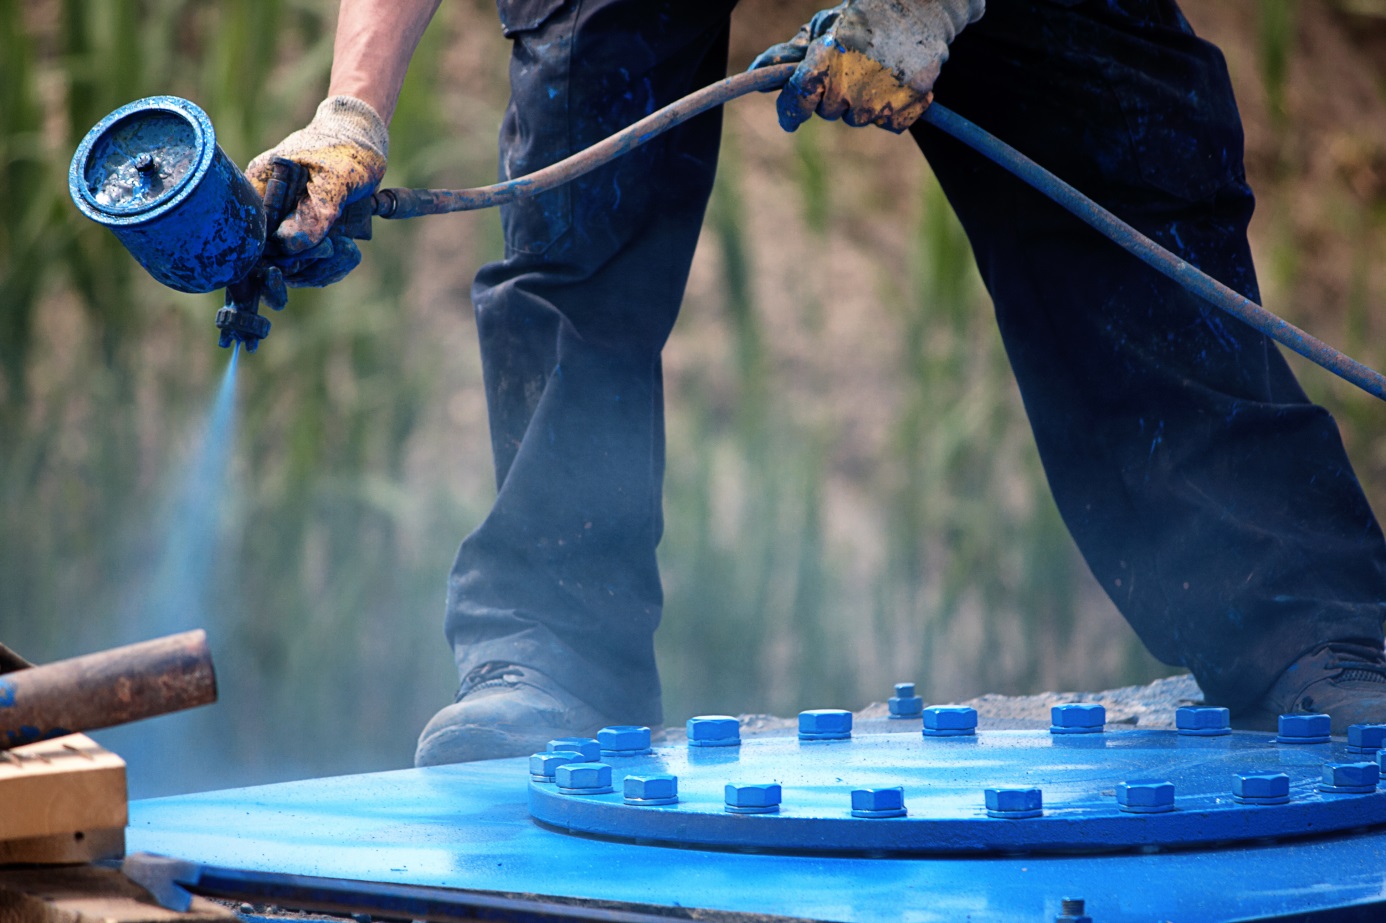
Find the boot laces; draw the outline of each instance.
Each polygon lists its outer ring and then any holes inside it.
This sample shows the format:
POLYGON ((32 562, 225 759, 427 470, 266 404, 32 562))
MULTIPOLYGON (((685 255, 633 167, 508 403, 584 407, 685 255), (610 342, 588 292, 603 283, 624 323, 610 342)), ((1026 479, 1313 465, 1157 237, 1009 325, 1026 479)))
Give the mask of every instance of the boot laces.
POLYGON ((1327 669, 1340 671, 1333 682, 1365 682, 1386 684, 1386 655, 1380 645, 1364 642, 1332 642, 1323 647, 1335 657, 1327 664, 1327 669))
POLYGON ((465 696, 478 689, 502 686, 517 686, 525 675, 524 669, 516 664, 504 661, 487 661, 470 670, 462 679, 453 701, 461 701, 465 696))

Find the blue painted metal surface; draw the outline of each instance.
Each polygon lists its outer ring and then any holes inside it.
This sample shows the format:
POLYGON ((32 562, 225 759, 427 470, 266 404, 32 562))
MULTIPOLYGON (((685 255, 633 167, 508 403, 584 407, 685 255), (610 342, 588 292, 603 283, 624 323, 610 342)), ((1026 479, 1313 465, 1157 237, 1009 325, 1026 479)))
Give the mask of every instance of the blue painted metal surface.
POLYGON ((202 293, 222 288, 244 277, 258 262, 266 237, 266 219, 261 197, 217 144, 210 120, 199 106, 174 96, 154 96, 120 107, 94 126, 79 145, 69 168, 69 193, 82 214, 112 230, 127 249, 156 280, 181 292, 202 293))
MULTIPOLYGON (((836 855, 787 855, 653 846, 568 835, 532 822, 527 812, 528 763, 520 759, 316 780, 135 802, 127 835, 128 850, 157 852, 226 867, 340 878, 790 915, 843 921, 896 920, 988 923, 1055 920, 1063 898, 1086 898, 1086 912, 1101 923, 1145 923, 1157 919, 1203 921, 1252 919, 1379 903, 1386 892, 1386 833, 1323 837, 1229 849, 1085 855, 929 856, 890 860, 836 855)), ((1291 748, 1295 761, 1312 748, 1334 753, 1337 747, 1291 748)), ((773 816, 733 818, 744 823, 774 822, 773 816)), ((1109 743, 1135 732, 1110 731, 1102 737, 1109 743)), ((893 825, 901 820, 857 820, 862 825, 893 825)), ((1012 826, 1032 821, 995 821, 1012 826)))
MULTIPOLYGON (((545 783, 530 784, 529 808, 536 819, 574 832, 674 844, 766 849, 923 853, 1102 850, 1178 846, 1314 834, 1386 822, 1386 791, 1377 791, 1377 766, 1349 755, 1343 745, 1276 744, 1267 734, 1240 732, 1214 737, 1187 737, 1168 730, 1127 731, 1067 736, 1035 731, 989 731, 969 737, 928 738, 912 734, 873 734, 832 742, 758 737, 724 752, 681 747, 658 748, 648 756, 609 760, 617 787, 624 775, 668 774, 678 777, 678 805, 654 811, 626 807, 620 796, 572 797, 545 783), (865 824, 852 817, 851 791, 903 786, 910 815, 888 824, 865 824), (724 793, 739 785, 759 786, 777 783, 784 793, 775 815, 750 824, 724 810, 724 793), (1269 769, 1289 776, 1291 797, 1284 805, 1238 802, 1233 791, 1239 775, 1269 769), (1026 823, 997 823, 984 791, 1041 790, 1044 810, 1026 823)), ((1073 713, 1085 721, 1096 720, 1091 709, 1073 713)))

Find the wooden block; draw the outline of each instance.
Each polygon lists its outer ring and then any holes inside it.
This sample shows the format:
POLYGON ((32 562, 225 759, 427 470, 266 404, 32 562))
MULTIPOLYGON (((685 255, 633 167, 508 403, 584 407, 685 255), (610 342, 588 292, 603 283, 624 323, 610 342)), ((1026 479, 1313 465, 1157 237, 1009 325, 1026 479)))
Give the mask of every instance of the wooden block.
POLYGON ((77 734, 0 751, 0 806, 0 842, 67 836, 77 842, 76 833, 100 838, 97 832, 124 828, 127 821, 125 762, 84 735, 77 734))
POLYGON ((124 828, 120 827, 0 841, 0 867, 22 864, 75 864, 122 857, 125 848, 124 828))
POLYGON ((234 923, 238 919, 231 911, 212 901, 194 896, 190 910, 184 914, 168 910, 156 904, 146 891, 115 870, 86 865, 0 871, 0 923, 234 923))

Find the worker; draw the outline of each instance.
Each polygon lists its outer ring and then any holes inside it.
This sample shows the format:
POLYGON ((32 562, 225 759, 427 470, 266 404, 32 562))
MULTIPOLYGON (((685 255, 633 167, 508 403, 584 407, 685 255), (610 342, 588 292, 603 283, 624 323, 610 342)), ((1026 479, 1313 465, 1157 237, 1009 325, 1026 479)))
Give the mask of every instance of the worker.
MULTIPOLYGON (((1260 300, 1246 234, 1254 200, 1244 178, 1241 125, 1221 52, 1196 36, 1173 0, 989 0, 898 0, 846 0, 755 63, 799 62, 777 102, 780 124, 791 132, 811 116, 911 133, 968 233, 1060 512, 1096 578, 1156 658, 1191 670, 1210 704, 1227 705, 1239 727, 1272 727, 1281 712, 1330 712, 1336 733, 1351 723, 1386 720, 1386 660, 1381 653, 1386 547, 1327 411, 1309 402, 1271 341, 1160 276, 982 157, 916 120, 933 97, 1070 181, 1144 233, 1246 296, 1260 300)), ((653 642, 663 600, 654 551, 662 533, 661 484, 665 461, 660 353, 675 321, 716 168, 721 114, 710 111, 568 185, 503 207, 504 258, 481 269, 472 288, 498 492, 491 513, 462 543, 449 579, 445 629, 461 678, 455 699, 424 728, 415 757, 419 765, 528 754, 552 739, 615 724, 662 724, 653 642)), ((511 98, 500 128, 500 175, 506 179, 545 167, 726 74, 730 0, 498 0, 502 30, 512 43, 511 98)), ((342 205, 371 193, 386 172, 388 125, 411 54, 439 0, 342 0, 329 94, 310 124, 252 163, 249 176, 263 185, 270 156, 286 156, 310 168, 308 193, 276 235, 289 284, 328 285, 361 259, 352 241, 325 234, 342 205)))

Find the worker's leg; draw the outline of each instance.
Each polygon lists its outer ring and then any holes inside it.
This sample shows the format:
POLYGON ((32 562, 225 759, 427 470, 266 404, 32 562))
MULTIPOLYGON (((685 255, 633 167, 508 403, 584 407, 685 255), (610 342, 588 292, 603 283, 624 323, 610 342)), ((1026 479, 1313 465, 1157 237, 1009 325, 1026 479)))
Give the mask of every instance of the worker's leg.
MULTIPOLYGON (((1150 650, 1166 663, 1188 665, 1211 701, 1238 709, 1252 708, 1286 666, 1321 642, 1360 639, 1379 649, 1386 587, 1386 546, 1343 451, 1334 419, 1306 399, 1273 343, 1157 274, 972 151, 921 123, 913 131, 969 234, 1059 509, 1093 572, 1150 650)), ((1170 0, 990 0, 986 16, 958 37, 937 87, 936 100, 1013 144, 1185 259, 1253 299, 1259 295, 1245 232, 1254 202, 1243 178, 1241 126, 1220 52, 1193 36, 1170 0)))
MULTIPOLYGON (((713 179, 720 133, 720 114, 708 113, 573 183, 503 209, 506 259, 483 268, 473 288, 499 492, 489 517, 462 544, 450 579, 446 625, 466 692, 478 682, 503 683, 507 663, 538 670, 611 722, 657 724, 663 719, 652 641, 663 603, 654 550, 660 538, 664 442, 660 352, 675 320, 713 179)), ((502 176, 511 177, 545 166, 608 136, 656 109, 725 75, 728 16, 735 0, 672 4, 633 0, 585 0, 581 2, 501 0, 502 18, 514 43, 511 70, 512 97, 501 131, 502 176)), ((453 719, 441 714, 424 734, 453 719)))

